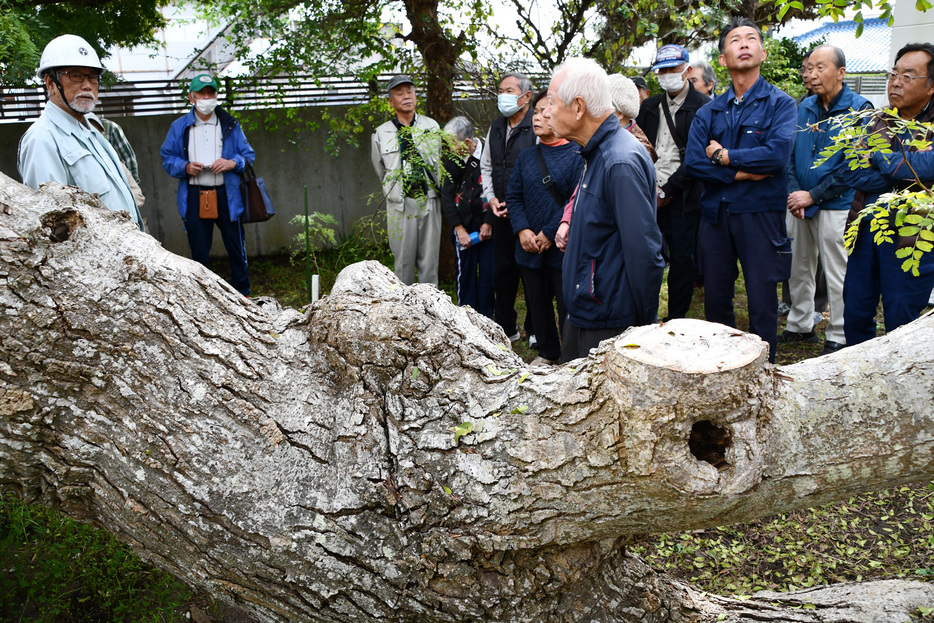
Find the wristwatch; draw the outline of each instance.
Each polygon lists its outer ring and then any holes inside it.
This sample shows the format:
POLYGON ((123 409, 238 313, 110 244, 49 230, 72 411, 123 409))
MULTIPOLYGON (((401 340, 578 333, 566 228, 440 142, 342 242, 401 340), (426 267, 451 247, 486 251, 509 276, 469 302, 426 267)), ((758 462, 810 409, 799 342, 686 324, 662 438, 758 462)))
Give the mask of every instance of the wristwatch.
POLYGON ((721 160, 723 148, 717 148, 713 153, 710 158, 711 163, 717 165, 722 165, 722 160, 721 160))
POLYGON ((658 187, 657 192, 658 192, 658 196, 661 200, 666 198, 666 194, 661 187, 658 187))

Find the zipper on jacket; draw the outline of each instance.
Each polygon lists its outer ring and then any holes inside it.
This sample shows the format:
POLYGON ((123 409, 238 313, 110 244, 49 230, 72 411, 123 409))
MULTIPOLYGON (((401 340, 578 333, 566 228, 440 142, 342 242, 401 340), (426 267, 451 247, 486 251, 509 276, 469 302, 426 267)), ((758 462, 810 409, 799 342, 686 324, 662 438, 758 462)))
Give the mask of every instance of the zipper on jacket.
POLYGON ((577 186, 577 191, 574 198, 574 203, 572 207, 572 214, 576 213, 577 206, 579 201, 582 183, 587 171, 588 163, 585 159, 582 173, 577 186))
POLYGON ((598 300, 595 296, 595 284, 594 286, 595 278, 595 260, 591 260, 590 281, 590 298, 598 304, 602 306, 602 302, 598 300))

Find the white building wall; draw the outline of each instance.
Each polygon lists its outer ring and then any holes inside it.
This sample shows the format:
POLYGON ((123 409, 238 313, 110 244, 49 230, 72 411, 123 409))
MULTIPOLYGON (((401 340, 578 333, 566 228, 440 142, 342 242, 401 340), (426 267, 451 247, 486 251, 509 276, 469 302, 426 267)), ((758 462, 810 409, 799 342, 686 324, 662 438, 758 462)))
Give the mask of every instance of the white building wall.
POLYGON ((923 12, 916 10, 914 1, 908 0, 901 0, 895 4, 894 21, 889 61, 889 67, 894 66, 895 55, 900 48, 909 43, 934 43, 934 10, 923 12))

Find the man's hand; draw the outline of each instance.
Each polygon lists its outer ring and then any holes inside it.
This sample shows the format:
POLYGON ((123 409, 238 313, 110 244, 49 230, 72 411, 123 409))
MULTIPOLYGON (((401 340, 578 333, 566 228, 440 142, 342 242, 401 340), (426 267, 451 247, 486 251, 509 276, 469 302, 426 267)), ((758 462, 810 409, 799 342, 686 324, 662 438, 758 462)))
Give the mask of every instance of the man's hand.
POLYGON ((715 140, 711 140, 705 150, 706 155, 708 159, 712 158, 714 152, 718 149, 722 149, 722 145, 715 140))
POLYGON ((552 245, 551 241, 543 232, 539 232, 535 238, 539 248, 539 254, 546 252, 552 245))
POLYGON ((569 223, 565 222, 561 222, 555 236, 555 245, 563 252, 566 248, 568 240, 569 223))
POLYGON ((185 170, 188 175, 193 177, 199 175, 204 168, 204 164, 197 162, 189 162, 186 166, 185 170))
POLYGON ((469 234, 463 225, 456 225, 455 228, 455 232, 460 243, 463 248, 468 248, 472 246, 469 234))
POLYGON ((220 158, 210 165, 211 171, 215 174, 219 174, 234 169, 236 165, 236 161, 220 158))
POLYGON ((670 196, 666 196, 665 198, 661 198, 657 193, 656 199, 657 207, 659 208, 667 206, 672 200, 670 196))
POLYGON ((768 178, 772 176, 771 174, 757 174, 751 173, 744 171, 737 171, 735 176, 734 181, 741 181, 745 180, 750 181, 760 181, 764 179, 768 178))
POLYGON ((494 197, 490 199, 489 204, 490 208, 492 209, 495 216, 500 217, 508 217, 508 211, 506 207, 506 203, 499 201, 499 199, 494 197))
POLYGON ((491 239, 492 235, 492 226, 487 223, 482 223, 479 233, 480 239, 481 241, 485 241, 491 239))
POLYGON ((815 205, 815 203, 809 191, 800 190, 789 194, 787 200, 787 208, 796 218, 803 219, 804 217, 805 208, 815 205))
POLYGON ((522 247, 526 252, 538 254, 540 251, 536 237, 532 230, 526 228, 517 233, 522 247))
POLYGON ((720 163, 724 165, 729 165, 729 159, 728 150, 723 148, 721 144, 714 140, 711 140, 705 151, 708 160, 712 159, 717 149, 722 149, 720 156, 720 163))

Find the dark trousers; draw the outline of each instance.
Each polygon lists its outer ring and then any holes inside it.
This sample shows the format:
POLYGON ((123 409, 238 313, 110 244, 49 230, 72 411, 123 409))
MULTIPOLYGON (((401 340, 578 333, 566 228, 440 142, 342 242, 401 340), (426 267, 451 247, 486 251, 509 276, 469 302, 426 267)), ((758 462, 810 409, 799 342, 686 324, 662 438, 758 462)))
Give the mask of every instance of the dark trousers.
POLYGON ((595 348, 604 340, 613 338, 621 334, 627 327, 600 329, 589 329, 578 327, 572 324, 570 319, 565 319, 562 337, 562 362, 566 363, 578 358, 587 357, 591 349, 595 348))
POLYGON ((669 261, 668 282, 668 313, 667 318, 685 318, 689 309, 693 295, 695 272, 696 272, 695 249, 700 219, 700 210, 695 210, 682 215, 681 205, 658 208, 657 221, 665 242, 668 248, 669 261))
MULTIPOLYGON (((511 224, 508 218, 495 218, 492 227, 492 242, 494 249, 495 277, 494 275, 495 303, 494 319, 509 337, 518 331, 516 301, 520 279, 520 269, 515 259, 516 237, 512 230, 511 224)), ((526 313, 525 329, 527 334, 533 334, 531 315, 526 313)))
MULTIPOLYGON (((492 241, 484 241, 464 249, 459 249, 458 237, 452 228, 451 238, 455 254, 455 273, 458 306, 468 305, 480 313, 492 319, 494 315, 494 250, 492 241)), ((472 225, 465 225, 468 233, 478 231, 479 227, 472 225)))
POLYGON ((561 356, 561 347, 558 326, 563 325, 566 315, 561 286, 562 270, 545 264, 540 268, 520 267, 527 301, 527 315, 531 315, 540 356, 549 360, 558 360, 561 356), (554 321, 557 307, 558 324, 554 321))
POLYGON ((209 255, 212 244, 214 225, 219 228, 228 257, 231 273, 231 285, 245 296, 249 295, 250 289, 242 219, 231 222, 227 198, 224 186, 217 187, 218 219, 202 219, 199 215, 199 190, 210 188, 189 185, 185 226, 192 257, 196 261, 210 269, 210 259, 209 255))
POLYGON ((844 307, 844 330, 847 346, 867 341, 877 336, 875 317, 880 297, 883 307, 886 333, 915 320, 927 304, 934 285, 934 256, 926 253, 922 256, 917 277, 900 269, 903 261, 895 256, 897 248, 893 243, 874 244, 873 233, 869 231, 868 222, 863 222, 853 250, 848 259, 843 291, 844 307))
POLYGON ((791 254, 785 226, 784 212, 764 212, 732 214, 721 204, 715 225, 705 220, 700 223, 699 235, 702 251, 705 294, 705 319, 735 328, 733 300, 735 292, 735 282, 738 277, 737 259, 742 267, 747 295, 750 332, 757 335, 770 345, 769 361, 774 363, 777 329, 777 284, 790 276, 791 254))

